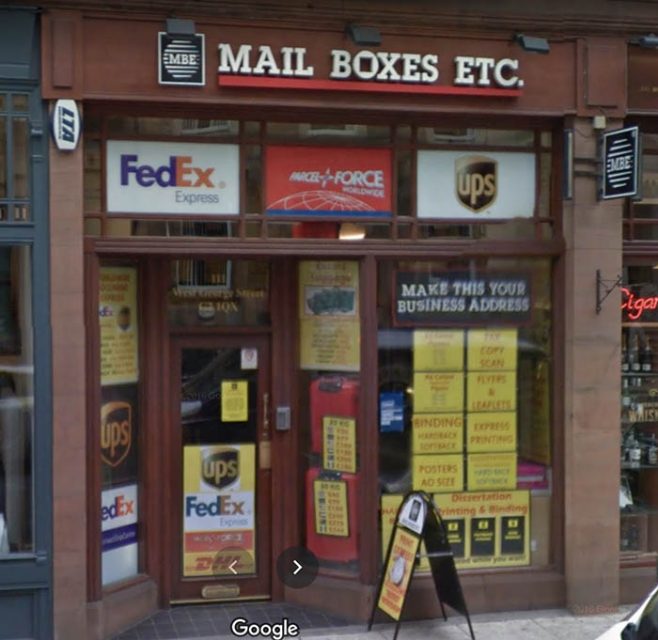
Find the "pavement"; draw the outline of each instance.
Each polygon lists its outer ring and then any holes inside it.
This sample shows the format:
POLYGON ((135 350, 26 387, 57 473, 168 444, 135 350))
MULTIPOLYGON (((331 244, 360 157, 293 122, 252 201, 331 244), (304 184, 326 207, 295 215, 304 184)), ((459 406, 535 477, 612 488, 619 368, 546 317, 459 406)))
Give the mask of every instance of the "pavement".
MULTIPOLYGON (((471 615, 471 621, 476 640, 594 640, 607 629, 622 619, 632 610, 632 606, 621 606, 617 612, 607 612, 584 615, 575 615, 563 609, 514 612, 506 612, 471 615)), ((403 622, 397 635, 398 640, 422 640, 433 638, 440 640, 465 640, 470 637, 466 619, 448 609, 448 619, 403 622)), ((303 629, 295 638, 318 640, 392 640, 395 629, 394 624, 376 624, 369 633, 364 625, 350 625, 342 627, 303 629)), ((179 640, 222 640, 239 637, 227 631, 213 636, 183 638, 179 640)), ((272 635, 247 635, 241 637, 279 640, 278 636, 272 635)))

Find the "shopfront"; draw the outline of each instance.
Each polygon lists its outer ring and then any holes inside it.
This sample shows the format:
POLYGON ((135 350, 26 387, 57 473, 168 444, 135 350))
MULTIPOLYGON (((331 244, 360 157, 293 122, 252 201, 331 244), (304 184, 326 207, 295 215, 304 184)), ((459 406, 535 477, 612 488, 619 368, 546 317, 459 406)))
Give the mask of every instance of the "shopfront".
MULTIPOLYGON (((547 57, 525 53, 504 37, 418 37, 390 32, 377 49, 355 45, 342 30, 197 21, 193 33, 164 34, 164 20, 106 19, 50 13, 45 44, 58 72, 45 80, 50 94, 77 98, 84 112, 83 144, 61 176, 79 205, 80 267, 84 268, 84 338, 75 337, 85 361, 86 465, 85 596, 99 635, 107 635, 154 608, 180 603, 270 599, 304 603, 362 620, 367 618, 394 512, 405 492, 417 488, 432 494, 448 525, 469 606, 473 611, 564 605, 567 594, 586 593, 587 573, 574 568, 572 538, 563 532, 579 500, 565 496, 565 333, 565 283, 570 272, 561 179, 565 115, 577 110, 575 43, 556 42, 547 57), (306 547, 318 557, 318 578, 301 590, 285 584, 277 573, 277 559, 290 547, 306 547), (60 37, 85 32, 79 58, 52 44, 60 37)), ((423 617, 437 612, 430 578, 422 561, 409 614, 423 617)))
POLYGON ((626 202, 623 224, 624 249, 623 269, 620 274, 622 334, 620 444, 621 473, 620 486, 620 545, 622 572, 631 583, 634 575, 655 569, 655 559, 658 548, 656 536, 656 474, 657 462, 654 442, 657 436, 654 401, 656 394, 655 362, 656 294, 656 171, 658 152, 655 106, 650 98, 658 79, 654 50, 645 51, 636 46, 629 46, 629 124, 638 126, 641 133, 642 155, 640 190, 638 197, 626 202))

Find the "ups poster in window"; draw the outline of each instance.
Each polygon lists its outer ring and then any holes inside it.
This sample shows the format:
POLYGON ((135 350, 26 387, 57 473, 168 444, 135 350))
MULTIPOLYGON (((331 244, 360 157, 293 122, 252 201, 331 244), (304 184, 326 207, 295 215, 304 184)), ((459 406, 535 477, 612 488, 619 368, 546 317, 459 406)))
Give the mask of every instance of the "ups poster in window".
POLYGON ((115 486, 124 483, 136 483, 138 479, 138 390, 137 384, 105 386, 101 388, 100 436, 101 456, 101 474, 103 487, 115 486))

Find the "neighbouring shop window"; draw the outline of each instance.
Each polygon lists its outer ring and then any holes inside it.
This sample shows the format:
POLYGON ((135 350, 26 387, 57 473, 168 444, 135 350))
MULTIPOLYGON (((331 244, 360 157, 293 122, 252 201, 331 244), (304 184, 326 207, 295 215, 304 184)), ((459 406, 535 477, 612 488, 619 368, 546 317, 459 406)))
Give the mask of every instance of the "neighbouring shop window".
POLYGON ((306 547, 317 556, 322 571, 356 573, 358 569, 358 500, 359 468, 358 447, 360 344, 359 268, 358 261, 300 261, 298 274, 299 360, 301 384, 301 415, 306 416, 302 423, 305 460, 306 547))
POLYGON ((0 222, 25 222, 31 220, 30 205, 30 169, 29 164, 29 103, 27 94, 18 93, 12 94, 5 93, 0 95, 0 222))
MULTIPOLYGON (((546 565, 550 559, 551 437, 550 391, 551 328, 550 263, 546 260, 484 259, 447 262, 381 262, 378 275, 379 421, 382 554, 386 548, 395 514, 404 494, 412 489, 431 493, 445 521, 458 568, 546 565)), ((427 559, 422 560, 420 569, 428 568, 427 559)))
POLYGON ((269 303, 269 263, 264 261, 222 259, 190 259, 175 259, 171 263, 171 280, 168 298, 169 319, 172 326, 249 326, 270 325, 269 303))
POLYGON ((0 555, 17 552, 30 552, 34 550, 33 537, 34 520, 33 503, 33 446, 34 390, 31 270, 31 249, 27 246, 6 246, 0 246, 0 555))
POLYGON ((642 556, 653 558, 658 552, 658 366, 655 357, 655 351, 658 344, 658 271, 651 265, 626 265, 623 271, 622 300, 622 358, 621 362, 622 396, 620 448, 621 470, 619 501, 620 513, 620 551, 623 558, 642 556))
POLYGON ((101 464, 101 518, 102 584, 106 585, 135 576, 139 571, 139 476, 138 453, 139 398, 138 394, 139 366, 138 272, 135 267, 105 265, 100 268, 99 291, 100 372, 101 394, 100 424, 101 464))
POLYGON ((641 164, 642 171, 641 180, 641 200, 628 199, 624 217, 624 240, 658 240, 658 134, 652 133, 642 133, 641 140, 642 155, 641 164))

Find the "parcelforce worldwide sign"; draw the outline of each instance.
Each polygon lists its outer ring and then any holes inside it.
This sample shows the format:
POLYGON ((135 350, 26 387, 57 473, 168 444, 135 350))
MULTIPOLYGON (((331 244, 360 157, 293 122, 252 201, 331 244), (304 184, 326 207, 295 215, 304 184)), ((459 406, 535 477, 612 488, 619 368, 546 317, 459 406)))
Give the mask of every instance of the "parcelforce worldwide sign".
POLYGON ((317 78, 315 68, 309 61, 306 47, 279 46, 243 44, 236 46, 221 42, 218 46, 218 83, 220 87, 245 87, 254 88, 415 93, 454 95, 477 95, 493 97, 512 97, 520 95, 525 82, 519 76, 519 59, 457 55, 451 62, 440 60, 438 54, 428 53, 422 54, 409 52, 361 50, 355 53, 344 49, 330 49, 328 77, 317 78))

